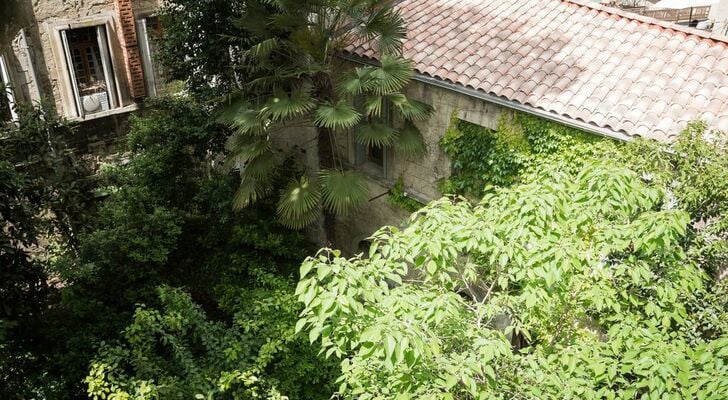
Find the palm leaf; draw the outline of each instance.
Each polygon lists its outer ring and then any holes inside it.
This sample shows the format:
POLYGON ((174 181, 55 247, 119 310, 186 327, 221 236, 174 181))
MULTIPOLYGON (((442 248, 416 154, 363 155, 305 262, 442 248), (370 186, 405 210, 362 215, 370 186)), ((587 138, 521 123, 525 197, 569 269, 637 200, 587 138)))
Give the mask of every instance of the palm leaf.
POLYGON ((279 163, 278 157, 271 151, 266 151, 261 154, 249 160, 244 166, 241 171, 244 177, 251 178, 255 180, 262 180, 267 179, 272 175, 279 163))
POLYGON ((308 94, 304 89, 297 89, 292 91, 290 95, 282 91, 277 91, 271 99, 270 98, 261 112, 265 115, 275 120, 279 120, 297 117, 302 115, 310 111, 314 108, 315 104, 314 100, 308 94))
POLYGON ((372 69, 371 67, 364 67, 362 68, 357 68, 353 71, 345 75, 344 79, 337 85, 337 93, 344 95, 353 95, 355 96, 361 94, 366 91, 372 90, 373 81, 370 76, 372 69))
POLYGON ((321 196, 320 189, 314 181, 310 181, 307 176, 303 176, 298 180, 293 180, 284 191, 278 203, 277 210, 278 219, 281 223, 290 228, 297 229, 303 228, 315 221, 319 214, 320 210, 320 200, 321 196))
POLYGON ((244 52, 244 56, 245 55, 252 58, 260 59, 268 57, 274 50, 278 47, 279 43, 277 38, 270 38, 262 41, 256 44, 244 52))
POLYGON ((314 122, 319 126, 331 129, 347 129, 356 125, 360 119, 360 114, 349 104, 345 100, 341 100, 334 104, 328 103, 320 105, 316 111, 316 118, 314 122))
POLYGON ((272 188, 269 182, 264 180, 256 180, 247 178, 243 178, 233 198, 232 205, 234 210, 239 210, 246 207, 251 204, 268 195, 272 188))
POLYGON ((408 101, 405 95, 401 93, 391 93, 386 95, 375 95, 367 96, 364 102, 364 110, 367 115, 378 117, 382 116, 382 112, 387 105, 393 104, 399 107, 404 103, 407 103, 408 101))
POLYGON ((370 116, 379 117, 382 115, 383 104, 383 100, 384 100, 383 96, 377 95, 370 95, 372 96, 367 96, 364 100, 363 108, 365 113, 370 116))
POLYGON ((371 74, 376 81, 373 91, 378 94, 389 94, 402 90, 412 76, 413 70, 409 60, 402 58, 395 57, 384 55, 382 58, 380 67, 374 68, 371 74))
POLYGON ((368 146, 376 146, 378 147, 391 145, 398 139, 398 132, 385 124, 375 122, 373 123, 366 123, 358 126, 355 132, 355 140, 359 143, 368 146))
POLYGON ((321 172, 320 178, 323 195, 323 203, 326 208, 333 213, 339 215, 344 215, 357 208, 367 201, 369 192, 365 177, 360 173, 356 171, 350 171, 327 170, 321 172))
POLYGON ((406 37, 406 32, 405 22, 397 10, 390 7, 382 7, 371 14, 369 18, 360 25, 359 32, 365 39, 369 40, 378 39, 380 51, 384 54, 390 54, 399 52, 403 41, 406 37))
POLYGON ((246 136, 247 135, 234 134, 226 141, 226 148, 229 154, 226 158, 225 167, 242 169, 246 163, 252 159, 270 151, 270 141, 266 138, 246 136))
POLYGON ((393 103, 405 118, 411 120, 424 120, 428 118, 432 112, 433 108, 429 105, 425 103, 416 100, 406 99, 405 97, 405 101, 398 103, 393 102, 393 103))
POLYGON ((250 103, 240 96, 228 97, 225 102, 221 104, 217 111, 218 117, 215 119, 219 122, 224 123, 236 129, 237 132, 243 135, 255 135, 260 134, 265 131, 265 120, 261 118, 259 112, 251 107, 250 103))
POLYGON ((220 103, 217 109, 217 114, 216 121, 221 123, 232 124, 240 113, 251 109, 250 104, 242 94, 235 94, 224 97, 226 98, 220 103))
POLYGON ((411 121, 406 121, 404 127, 400 130, 398 139, 394 145, 395 151, 403 155, 416 157, 424 154, 426 150, 426 146, 419 130, 411 121))

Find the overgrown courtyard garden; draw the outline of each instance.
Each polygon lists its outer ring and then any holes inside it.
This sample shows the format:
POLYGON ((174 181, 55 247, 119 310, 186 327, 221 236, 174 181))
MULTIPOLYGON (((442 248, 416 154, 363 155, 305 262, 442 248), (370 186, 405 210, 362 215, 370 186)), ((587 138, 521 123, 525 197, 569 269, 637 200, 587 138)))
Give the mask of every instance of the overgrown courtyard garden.
POLYGON ((426 146, 414 123, 426 123, 432 108, 403 94, 413 75, 411 64, 396 51, 404 35, 403 22, 389 2, 352 0, 209 1, 175 0, 159 11, 165 28, 160 57, 172 78, 185 82, 183 92, 147 100, 143 110, 131 118, 121 154, 93 165, 68 143, 76 127, 43 105, 20 105, 18 123, 0 129, 0 398, 7 399, 640 399, 725 399, 728 392, 728 284, 720 279, 728 263, 728 158, 725 133, 711 131, 700 120, 690 124, 672 144, 643 140, 618 142, 520 112, 505 113, 495 131, 453 117, 436 150, 426 146), (390 193, 391 205, 412 212, 408 220, 373 233, 368 250, 352 255, 312 242, 303 228, 317 226, 326 232, 330 221, 368 202, 363 174, 336 158, 336 133, 351 129, 361 144, 385 147, 415 157, 426 151, 444 151, 452 164, 452 175, 439 185, 444 197, 423 205, 408 197, 399 181, 390 193), (315 129, 322 169, 313 172, 292 152, 275 151, 272 139, 300 123, 315 129), (358 66, 336 57, 356 35, 379 41, 384 56, 379 66, 358 66), (383 110, 389 105, 399 126, 387 126, 383 110), (204 36, 188 26, 204 26, 204 36))

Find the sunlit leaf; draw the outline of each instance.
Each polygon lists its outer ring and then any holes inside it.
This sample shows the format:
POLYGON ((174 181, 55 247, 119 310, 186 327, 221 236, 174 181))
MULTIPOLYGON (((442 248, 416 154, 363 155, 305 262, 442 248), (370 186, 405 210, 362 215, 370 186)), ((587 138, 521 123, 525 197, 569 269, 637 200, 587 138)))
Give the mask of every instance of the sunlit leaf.
POLYGON ((320 204, 321 194, 320 189, 315 181, 310 180, 307 176, 302 176, 298 180, 294 180, 287 186, 278 202, 277 213, 279 221, 288 227, 295 229, 300 229, 314 222, 320 214, 320 204))

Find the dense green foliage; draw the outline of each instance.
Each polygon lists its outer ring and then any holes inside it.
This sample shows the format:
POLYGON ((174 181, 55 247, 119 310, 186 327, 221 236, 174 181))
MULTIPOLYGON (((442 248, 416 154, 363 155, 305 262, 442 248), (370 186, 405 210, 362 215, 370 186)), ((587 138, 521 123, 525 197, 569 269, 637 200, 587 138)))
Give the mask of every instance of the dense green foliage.
MULTIPOLYGON (((185 98, 162 98, 150 101, 143 115, 131 117, 128 150, 120 162, 103 166, 94 181, 60 139, 71 135, 69 128, 51 114, 33 108, 24 112, 19 127, 2 131, 0 187, 2 191, 2 287, 3 312, 0 325, 0 392, 4 398, 84 399, 88 390, 98 395, 111 386, 134 388, 138 380, 148 381, 161 398, 193 398, 195 394, 225 391, 213 383, 228 376, 229 398, 239 398, 238 381, 257 378, 256 391, 280 390, 297 397, 314 398, 327 397, 334 368, 320 361, 315 350, 292 333, 300 306, 293 297, 293 270, 311 250, 302 236, 274 222, 275 204, 266 201, 236 213, 230 205, 239 180, 222 168, 222 151, 229 132, 202 107, 185 98), (190 320, 172 320, 172 315, 187 315, 190 320), (104 195, 92 202, 93 193, 104 195), (94 360, 91 377, 84 383, 94 360)), ((280 187, 290 172, 280 171, 276 187, 280 187)))
POLYGON ((463 194, 479 198, 484 194, 487 186, 506 186, 520 181, 524 172, 552 159, 559 159, 572 171, 577 171, 589 160, 607 153, 611 155, 622 145, 612 140, 585 133, 576 129, 530 115, 517 112, 512 114, 504 113, 500 119, 498 129, 494 131, 457 118, 454 114, 450 125, 440 141, 440 146, 452 161, 453 175, 441 184, 442 192, 463 194))
POLYGON ((270 194, 271 173, 282 160, 272 148, 272 140, 284 134, 304 136, 307 131, 315 131, 320 164, 292 180, 278 202, 278 217, 288 227, 301 228, 317 220, 320 213, 345 214, 364 203, 369 195, 362 174, 349 169, 336 148, 336 139, 351 129, 357 142, 369 146, 390 146, 405 154, 421 154, 425 148, 422 138, 412 121, 427 119, 431 107, 405 96, 403 90, 413 74, 410 62, 401 56, 401 43, 405 36, 404 21, 390 0, 280 0, 247 2, 244 14, 237 25, 244 28, 245 34, 240 40, 239 64, 235 67, 243 78, 239 89, 227 97, 221 108, 221 120, 231 125, 237 132, 229 141, 230 165, 241 171, 241 182, 235 201, 237 206, 244 207, 270 194), (341 57, 344 49, 356 41, 371 43, 378 51, 379 65, 357 66, 341 57))
POLYGON ((221 172, 217 155, 228 132, 211 122, 208 113, 186 100, 164 99, 157 102, 149 115, 133 120, 129 140, 132 156, 128 164, 110 168, 105 174, 111 196, 99 211, 99 223, 85 237, 82 256, 72 270, 76 275, 70 296, 79 306, 74 309, 84 315, 104 315, 109 320, 107 326, 93 325, 121 332, 136 304, 146 304, 137 308, 131 325, 125 328, 122 343, 115 345, 109 342, 113 332, 91 333, 82 339, 91 343, 105 343, 87 380, 90 395, 150 390, 142 398, 192 398, 198 394, 226 393, 229 398, 238 398, 249 389, 251 379, 259 378, 258 385, 275 386, 295 394, 326 392, 326 378, 330 370, 320 364, 312 348, 299 346, 292 333, 298 309, 291 295, 292 286, 290 271, 304 256, 309 247, 300 235, 289 231, 272 220, 273 203, 263 203, 238 213, 232 211, 231 202, 236 184, 235 177, 221 172), (183 287, 188 295, 173 289, 156 289, 161 285, 183 287), (296 373, 283 367, 301 362, 301 367, 296 373), (117 294, 111 300, 107 293, 117 294))
POLYGON ((235 64, 230 49, 246 44, 245 38, 246 34, 234 21, 240 18, 243 12, 245 2, 240 0, 165 0, 158 11, 163 31, 162 36, 155 39, 155 43, 158 47, 155 55, 164 66, 169 79, 184 81, 189 93, 203 101, 208 101, 214 96, 226 93, 236 87, 236 77, 235 64))
POLYGON ((448 197, 424 206, 405 193, 401 178, 388 195, 389 202, 415 213, 403 229, 388 227, 377 232, 367 253, 348 258, 327 248, 302 263, 298 287, 293 274, 312 248, 295 229, 320 220, 320 213, 346 214, 369 197, 363 175, 349 169, 334 148, 346 130, 363 146, 387 146, 405 155, 421 155, 425 145, 413 122, 427 119, 431 107, 403 95, 413 70, 400 53, 405 24, 389 0, 168 0, 160 11, 164 36, 158 39, 161 60, 172 78, 184 80, 191 97, 150 99, 144 112, 131 118, 126 154, 93 177, 63 141, 73 130, 44 108, 21 107, 19 125, 0 130, 0 398, 16 399, 323 399, 327 398, 386 399, 615 399, 723 399, 728 389, 728 289, 711 278, 728 264, 728 166, 725 137, 715 134, 705 142, 705 124, 692 123, 671 146, 647 142, 619 143, 521 113, 505 114, 494 132, 454 118, 440 145, 453 162, 453 175, 443 183, 442 191, 468 197, 448 197), (297 169, 272 143, 281 135, 308 135, 313 128, 323 171, 297 169), (345 46, 359 40, 374 42, 381 63, 363 66, 338 57, 345 46))
POLYGON ((327 249, 303 264, 297 294, 306 307, 298 328, 308 331, 311 342, 320 340, 322 351, 342 359, 341 395, 345 398, 483 399, 488 398, 580 398, 680 398, 721 399, 728 390, 728 312, 725 288, 714 285, 691 255, 694 244, 689 233, 690 213, 675 209, 664 185, 645 181, 636 173, 602 160, 573 173, 560 162, 542 166, 517 185, 489 190, 478 206, 462 199, 441 199, 415 214, 405 229, 386 228, 377 233, 368 254, 346 259, 327 249))
POLYGON ((52 250, 74 252, 78 244, 77 234, 85 219, 85 209, 91 200, 93 184, 88 171, 67 146, 65 140, 70 136, 71 128, 46 107, 21 106, 18 110, 19 118, 18 124, 0 128, 0 383, 0 398, 28 398, 37 396, 41 387, 53 385, 43 372, 48 355, 46 351, 54 339, 43 331, 44 320, 49 312, 48 308, 57 297, 58 292, 51 282, 48 253, 39 251, 51 241, 57 246, 50 246, 52 250))
POLYGON ((505 187, 526 180, 533 179, 532 175, 548 165, 557 165, 561 169, 574 173, 596 159, 621 164, 660 186, 667 188, 672 203, 690 213, 693 222, 689 235, 695 246, 691 250, 693 256, 708 273, 715 274, 717 268, 728 263, 728 195, 728 155, 723 150, 726 144, 726 135, 718 132, 708 132, 704 123, 695 122, 688 125, 672 144, 639 140, 626 144, 593 135, 530 115, 515 113, 502 116, 498 131, 492 131, 453 117, 451 125, 440 142, 443 149, 452 159, 453 175, 442 184, 441 190, 446 193, 454 193, 478 199, 493 187, 505 187))
POLYGON ((133 323, 125 329, 123 343, 113 346, 105 346, 93 364, 90 374, 86 379, 90 394, 95 398, 171 399, 212 398, 246 399, 259 397, 281 398, 281 392, 293 398, 324 399, 331 393, 335 367, 321 363, 307 343, 296 336, 293 327, 300 309, 292 293, 290 281, 260 271, 254 283, 231 294, 237 297, 235 303, 223 306, 226 312, 229 308, 234 312, 232 326, 225 321, 213 320, 184 292, 166 287, 159 288, 161 304, 160 309, 141 307, 135 313, 133 323))

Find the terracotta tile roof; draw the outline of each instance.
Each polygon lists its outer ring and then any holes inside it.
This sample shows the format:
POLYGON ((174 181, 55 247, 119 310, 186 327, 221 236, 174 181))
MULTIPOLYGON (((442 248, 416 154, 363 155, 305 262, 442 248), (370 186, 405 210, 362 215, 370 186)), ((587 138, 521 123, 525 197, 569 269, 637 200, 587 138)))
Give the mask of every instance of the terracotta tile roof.
MULTIPOLYGON (((711 34, 580 0, 401 0, 398 6, 407 23, 408 37, 404 45, 404 55, 412 60, 418 73, 493 95, 563 117, 632 136, 669 140, 691 120, 698 118, 705 120, 712 127, 728 132, 728 43, 711 34)), ((357 55, 372 58, 377 54, 369 43, 360 43, 348 49, 357 55)))

